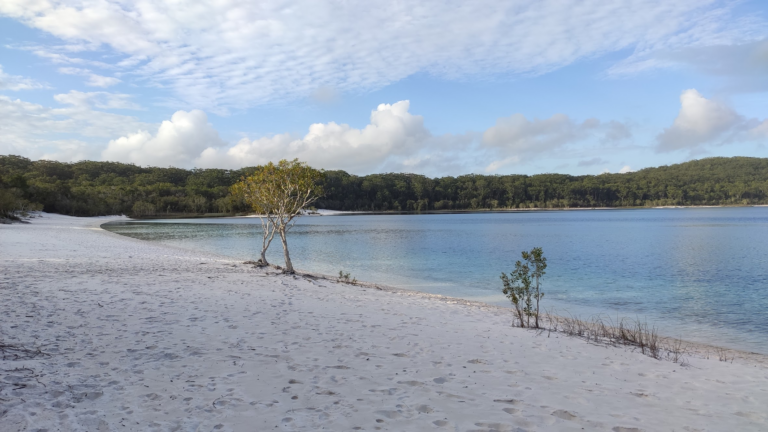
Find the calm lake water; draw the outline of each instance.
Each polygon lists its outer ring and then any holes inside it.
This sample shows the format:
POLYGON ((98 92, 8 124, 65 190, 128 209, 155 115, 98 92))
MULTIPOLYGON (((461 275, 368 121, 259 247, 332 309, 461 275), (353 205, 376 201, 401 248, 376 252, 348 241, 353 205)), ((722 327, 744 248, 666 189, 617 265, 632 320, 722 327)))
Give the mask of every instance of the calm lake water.
MULTIPOLYGON (((510 272, 521 251, 541 246, 549 263, 543 286, 545 307, 584 316, 595 314, 643 319, 659 327, 661 334, 768 354, 768 208, 728 208, 664 209, 453 214, 357 215, 303 217, 289 233, 289 244, 295 268, 335 276, 341 269, 359 279, 404 288, 505 305, 510 305, 501 292, 500 272, 510 272)), ((258 218, 222 218, 108 223, 103 228, 131 237, 192 249, 212 252, 242 260, 257 259, 261 242, 260 226, 258 218)), ((267 255, 272 263, 282 264, 282 245, 276 239, 267 255)))

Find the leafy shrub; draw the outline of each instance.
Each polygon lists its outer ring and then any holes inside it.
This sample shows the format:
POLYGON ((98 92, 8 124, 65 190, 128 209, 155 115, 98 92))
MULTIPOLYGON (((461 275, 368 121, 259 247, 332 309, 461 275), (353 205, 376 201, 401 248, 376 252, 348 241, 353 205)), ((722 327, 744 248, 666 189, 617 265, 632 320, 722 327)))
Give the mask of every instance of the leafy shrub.
POLYGON ((538 247, 528 252, 522 251, 523 262, 518 260, 515 264, 515 269, 508 275, 502 272, 500 277, 504 287, 502 291, 510 300, 513 305, 521 327, 531 327, 531 318, 534 317, 534 327, 539 329, 539 304, 544 295, 541 291, 541 278, 546 274, 547 261, 543 254, 542 248, 538 247))
POLYGON ((339 272, 339 277, 338 275, 337 281, 354 285, 358 284, 356 278, 354 278, 350 279, 350 275, 351 276, 349 272, 345 273, 341 269, 339 272))

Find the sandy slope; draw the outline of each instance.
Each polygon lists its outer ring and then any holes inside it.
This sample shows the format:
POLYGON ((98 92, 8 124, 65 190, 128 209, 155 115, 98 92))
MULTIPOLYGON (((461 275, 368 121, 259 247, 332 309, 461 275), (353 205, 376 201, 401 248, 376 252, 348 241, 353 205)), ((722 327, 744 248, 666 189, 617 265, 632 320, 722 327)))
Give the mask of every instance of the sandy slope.
POLYGON ((768 369, 762 364, 735 364, 692 358, 690 367, 655 360, 624 349, 598 346, 576 339, 510 328, 509 310, 413 293, 381 291, 295 277, 270 275, 234 261, 120 237, 96 228, 103 221, 51 215, 27 225, 0 225, 0 334, 5 341, 39 347, 50 356, 33 360, 0 360, 0 430, 7 432, 19 430, 168 431, 375 430, 706 431, 768 431, 768 369))

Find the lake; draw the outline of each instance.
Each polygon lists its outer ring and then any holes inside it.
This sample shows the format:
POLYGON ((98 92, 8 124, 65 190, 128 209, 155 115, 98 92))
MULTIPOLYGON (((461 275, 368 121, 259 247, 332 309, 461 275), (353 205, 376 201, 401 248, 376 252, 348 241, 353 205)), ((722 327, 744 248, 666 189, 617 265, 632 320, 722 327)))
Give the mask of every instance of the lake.
MULTIPOLYGON (((508 306, 508 301, 501 293, 500 273, 512 271, 521 251, 541 246, 548 261, 547 273, 543 280, 544 307, 587 317, 594 314, 643 319, 657 326, 663 335, 768 354, 768 207, 742 207, 738 208, 704 208, 550 211, 438 214, 376 215, 364 214, 302 217, 289 233, 290 254, 297 269, 337 276, 340 269, 360 280, 508 306)), ((219 218, 211 219, 162 220, 108 223, 103 228, 123 235, 184 248, 212 252, 245 261, 258 259, 261 242, 260 224, 258 218, 219 218)), ((271 263, 282 265, 282 246, 276 238, 268 254, 271 263)))

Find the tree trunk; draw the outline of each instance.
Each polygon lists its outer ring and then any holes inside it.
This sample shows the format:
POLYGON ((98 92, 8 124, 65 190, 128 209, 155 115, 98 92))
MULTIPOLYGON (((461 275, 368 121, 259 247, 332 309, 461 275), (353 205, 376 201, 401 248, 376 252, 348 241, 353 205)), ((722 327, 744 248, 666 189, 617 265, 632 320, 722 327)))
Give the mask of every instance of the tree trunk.
POLYGON ((266 253, 274 237, 275 231, 275 227, 267 220, 261 217, 261 222, 263 233, 263 238, 261 254, 260 261, 262 265, 269 265, 266 257, 266 253))
POLYGON ((279 232, 282 243, 284 251, 285 265, 285 272, 290 274, 294 273, 294 271, 290 257, 287 242, 286 235, 284 227, 280 228, 279 232))
POLYGON ((260 262, 264 265, 268 265, 268 262, 266 257, 266 253, 272 240, 272 237, 268 236, 268 226, 264 227, 263 241, 260 262))
POLYGON ((535 324, 536 328, 540 328, 539 325, 540 303, 540 299, 542 298, 542 294, 540 292, 539 276, 536 279, 536 309, 535 324))

